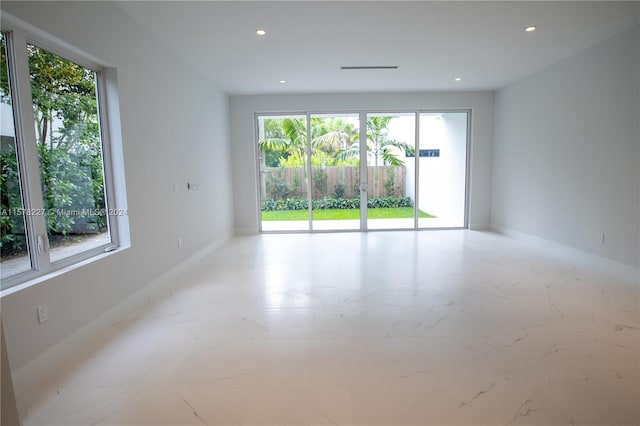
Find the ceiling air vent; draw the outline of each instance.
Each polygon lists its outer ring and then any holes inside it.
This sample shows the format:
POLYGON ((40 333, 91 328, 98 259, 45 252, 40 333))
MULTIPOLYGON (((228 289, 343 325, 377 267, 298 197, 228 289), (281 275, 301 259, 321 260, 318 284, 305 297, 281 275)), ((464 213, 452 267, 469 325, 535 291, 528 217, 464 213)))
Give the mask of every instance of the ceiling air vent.
POLYGON ((398 69, 398 66, 341 66, 340 69, 345 70, 381 70, 394 69, 398 69))

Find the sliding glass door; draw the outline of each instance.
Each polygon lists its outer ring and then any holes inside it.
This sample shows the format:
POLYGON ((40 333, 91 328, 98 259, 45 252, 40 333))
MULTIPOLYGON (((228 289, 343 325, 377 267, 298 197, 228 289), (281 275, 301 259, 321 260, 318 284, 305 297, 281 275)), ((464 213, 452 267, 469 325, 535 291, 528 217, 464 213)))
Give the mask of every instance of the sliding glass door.
POLYGON ((466 226, 466 199, 468 132, 469 112, 465 111, 368 113, 257 115, 257 145, 259 177, 260 231, 326 231, 439 228, 461 228, 466 226))
POLYGON ((311 187, 312 209, 312 230, 360 230, 360 194, 359 187, 360 183, 359 172, 359 114, 336 114, 328 115, 324 114, 310 116, 311 150, 311 187))
POLYGON ((306 115, 282 115, 280 116, 259 116, 257 124, 258 142, 259 196, 262 231, 310 231, 310 225, 308 209, 308 186, 309 180, 307 140, 307 120, 306 115))
POLYGON ((415 113, 394 114, 390 113, 367 114, 367 146, 366 153, 368 189, 366 194, 367 198, 367 229, 413 229, 415 225, 415 169, 414 165, 415 141, 415 113))
POLYGON ((419 121, 419 150, 417 154, 418 164, 418 209, 421 213, 418 222, 418 228, 460 228, 465 226, 467 143, 468 112, 421 113, 419 121))

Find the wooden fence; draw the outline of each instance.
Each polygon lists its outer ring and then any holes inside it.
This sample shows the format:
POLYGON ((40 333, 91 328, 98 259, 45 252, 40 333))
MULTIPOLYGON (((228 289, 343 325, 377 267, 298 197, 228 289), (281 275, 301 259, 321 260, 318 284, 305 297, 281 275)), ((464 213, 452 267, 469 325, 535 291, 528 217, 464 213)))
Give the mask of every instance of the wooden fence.
MULTIPOLYGON (((355 198, 359 196, 359 189, 360 179, 358 167, 313 167, 311 178, 313 199, 320 199, 326 196, 340 198, 355 198)), ((262 199, 306 198, 306 179, 303 167, 286 167, 278 168, 266 167, 262 173, 262 199)), ((406 189, 405 182, 406 170, 404 166, 368 166, 368 196, 373 198, 382 197, 404 197, 406 189)))

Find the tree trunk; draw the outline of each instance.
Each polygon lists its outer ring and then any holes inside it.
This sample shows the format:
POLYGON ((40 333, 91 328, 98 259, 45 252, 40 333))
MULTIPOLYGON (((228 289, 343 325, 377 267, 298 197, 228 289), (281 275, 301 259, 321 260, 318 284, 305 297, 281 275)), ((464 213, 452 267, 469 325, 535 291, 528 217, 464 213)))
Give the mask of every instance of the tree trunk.
POLYGON ((47 119, 45 114, 42 114, 42 118, 40 119, 36 119, 37 130, 38 134, 37 133, 38 140, 37 142, 44 145, 45 143, 46 136, 48 127, 48 124, 47 119))
POLYGON ((375 160, 374 175, 373 190, 374 188, 373 195, 377 194, 377 190, 379 177, 378 165, 379 161, 378 162, 379 150, 379 145, 377 137, 377 135, 374 139, 374 156, 375 160))
POLYGON ((53 118, 49 119, 49 131, 50 147, 51 151, 53 148, 53 139, 52 137, 53 133, 53 118))

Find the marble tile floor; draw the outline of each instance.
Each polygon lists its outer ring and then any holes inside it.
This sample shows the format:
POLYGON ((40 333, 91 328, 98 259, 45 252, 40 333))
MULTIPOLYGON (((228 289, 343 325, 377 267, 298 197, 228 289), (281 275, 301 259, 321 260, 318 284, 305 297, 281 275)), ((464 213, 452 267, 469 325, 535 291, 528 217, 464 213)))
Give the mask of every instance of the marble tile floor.
POLYGON ((559 261, 511 239, 491 233, 468 231, 399 232, 267 235, 234 238, 182 276, 147 305, 106 329, 18 400, 24 425, 577 425, 637 425, 639 421, 639 284, 559 261))

